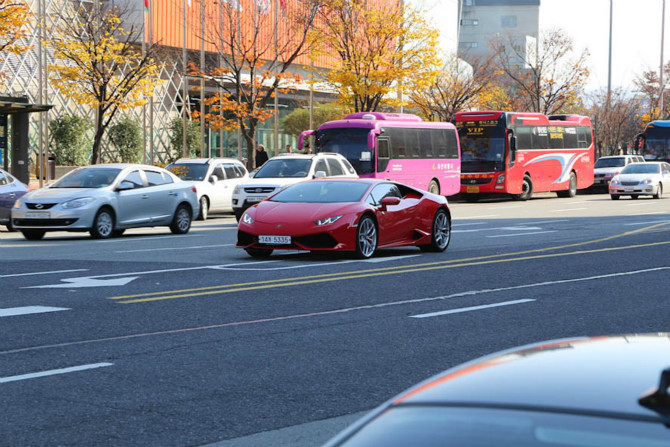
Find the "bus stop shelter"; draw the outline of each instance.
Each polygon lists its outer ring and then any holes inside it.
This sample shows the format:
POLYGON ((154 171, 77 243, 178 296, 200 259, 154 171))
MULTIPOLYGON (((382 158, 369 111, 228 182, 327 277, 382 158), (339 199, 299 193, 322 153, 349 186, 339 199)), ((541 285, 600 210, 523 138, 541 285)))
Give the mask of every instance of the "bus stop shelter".
POLYGON ((29 149, 29 114, 35 112, 44 112, 50 110, 54 105, 31 104, 26 97, 6 97, 0 96, 0 158, 5 169, 22 182, 28 184, 30 180, 29 161, 30 156, 29 149), (11 128, 11 139, 9 134, 11 128))

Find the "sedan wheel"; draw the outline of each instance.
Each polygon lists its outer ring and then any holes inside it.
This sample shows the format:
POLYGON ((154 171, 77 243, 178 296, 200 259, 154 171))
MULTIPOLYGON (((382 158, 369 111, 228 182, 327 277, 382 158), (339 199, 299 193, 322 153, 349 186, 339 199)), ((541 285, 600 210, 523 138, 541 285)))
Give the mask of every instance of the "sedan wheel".
POLYGON ((377 244, 377 228, 372 218, 368 216, 363 216, 359 222, 357 231, 356 242, 356 257, 362 259, 367 259, 371 257, 376 250, 377 244))
POLYGON ((170 230, 175 234, 185 234, 189 231, 191 224, 191 212, 186 206, 182 204, 177 209, 170 225, 170 230))
POLYGON ((203 196, 200 200, 200 210, 199 214, 198 219, 203 221, 207 220, 208 214, 208 202, 207 198, 203 196))
POLYGON ((440 252, 445 251, 449 244, 451 233, 450 221, 444 209, 439 209, 434 216, 431 240, 430 244, 418 247, 423 251, 440 252))
POLYGON ((93 222, 93 226, 90 231, 91 237, 98 239, 104 239, 108 238, 112 235, 114 228, 114 219, 112 213, 107 209, 101 209, 97 214, 93 222))
POLYGON ((662 185, 659 182, 659 184, 657 187, 657 192, 653 196, 654 199, 659 199, 662 197, 663 193, 662 185))

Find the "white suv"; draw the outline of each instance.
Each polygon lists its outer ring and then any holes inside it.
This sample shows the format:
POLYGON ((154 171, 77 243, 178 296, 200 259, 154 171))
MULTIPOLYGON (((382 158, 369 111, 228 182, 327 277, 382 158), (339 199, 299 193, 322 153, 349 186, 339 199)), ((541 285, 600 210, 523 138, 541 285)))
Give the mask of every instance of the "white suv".
POLYGON ((195 184, 200 207, 199 220, 206 220, 209 212, 229 212, 233 210, 231 198, 233 190, 239 183, 249 181, 248 171, 242 162, 233 158, 181 158, 165 168, 184 180, 191 181, 195 184))
POLYGON ((633 163, 643 162, 645 161, 643 157, 639 155, 618 155, 616 156, 607 156, 599 158, 595 164, 594 169, 594 187, 607 187, 612 178, 620 172, 626 165, 633 163))
POLYGON ((345 157, 337 153, 324 152, 316 154, 283 154, 272 158, 265 163, 253 174, 251 179, 236 186, 233 191, 232 200, 233 211, 238 221, 246 209, 259 202, 286 185, 297 183, 301 181, 318 177, 358 177, 355 170, 345 157))

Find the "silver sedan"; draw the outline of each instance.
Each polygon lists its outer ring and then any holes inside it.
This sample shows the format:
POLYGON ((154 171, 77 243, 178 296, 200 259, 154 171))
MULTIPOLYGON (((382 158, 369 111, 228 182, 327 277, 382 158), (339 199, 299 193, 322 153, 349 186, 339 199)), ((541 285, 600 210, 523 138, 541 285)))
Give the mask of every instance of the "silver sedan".
POLYGON ((183 181, 168 171, 154 166, 123 164, 108 164, 83 167, 75 169, 48 187, 30 192, 15 202, 11 215, 13 227, 22 232, 25 238, 31 240, 41 239, 47 231, 89 231, 94 238, 107 238, 121 235, 127 228, 162 226, 168 226, 174 234, 184 234, 189 231, 193 217, 198 215, 199 207, 196 188, 192 183, 183 181))
POLYGON ((646 162, 644 163, 633 163, 628 165, 619 172, 611 181, 609 187, 609 192, 612 200, 617 200, 623 195, 629 195, 632 199, 636 199, 641 195, 650 195, 657 199, 661 198, 664 191, 670 190, 670 164, 665 162, 646 162))

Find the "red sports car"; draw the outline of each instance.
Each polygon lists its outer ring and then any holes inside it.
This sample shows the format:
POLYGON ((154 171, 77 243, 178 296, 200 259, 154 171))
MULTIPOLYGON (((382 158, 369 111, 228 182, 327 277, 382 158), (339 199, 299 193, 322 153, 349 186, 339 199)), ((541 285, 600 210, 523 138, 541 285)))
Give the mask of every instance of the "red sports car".
POLYGON ((422 250, 440 252, 447 248, 451 237, 451 215, 445 198, 398 183, 373 179, 316 179, 289 186, 256 205, 246 210, 239 222, 237 247, 245 249, 250 256, 259 257, 269 256, 274 249, 284 249, 317 251, 326 250, 353 251, 358 258, 370 258, 377 249, 410 245, 417 246, 422 250))

